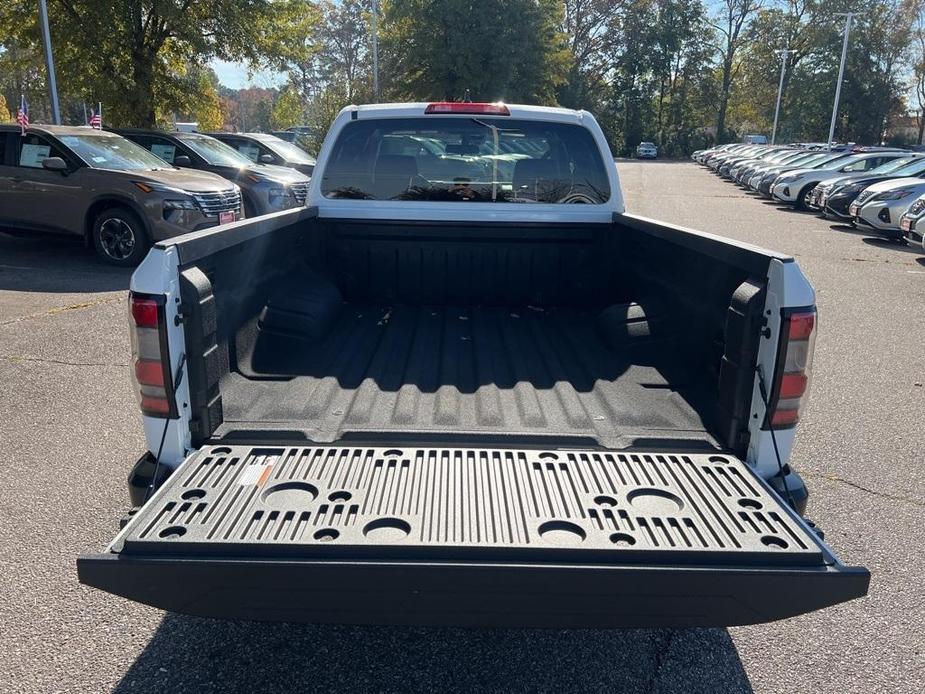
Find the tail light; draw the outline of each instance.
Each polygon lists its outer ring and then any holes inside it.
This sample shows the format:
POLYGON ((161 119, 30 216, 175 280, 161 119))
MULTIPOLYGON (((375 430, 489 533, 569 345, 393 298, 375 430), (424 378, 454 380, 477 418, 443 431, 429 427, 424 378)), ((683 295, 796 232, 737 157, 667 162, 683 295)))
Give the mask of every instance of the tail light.
POLYGON ((502 103, 445 102, 436 102, 428 104, 425 110, 425 114, 451 114, 496 115, 509 116, 510 112, 508 107, 502 103))
POLYGON ((799 410, 806 401, 810 384, 816 325, 816 308, 786 309, 782 317, 781 336, 777 365, 770 402, 770 423, 775 428, 785 428, 794 426, 799 420, 799 410))
POLYGON ((131 330, 133 377, 136 393, 142 413, 148 416, 167 418, 177 417, 170 366, 165 315, 165 296, 131 293, 129 299, 131 330))

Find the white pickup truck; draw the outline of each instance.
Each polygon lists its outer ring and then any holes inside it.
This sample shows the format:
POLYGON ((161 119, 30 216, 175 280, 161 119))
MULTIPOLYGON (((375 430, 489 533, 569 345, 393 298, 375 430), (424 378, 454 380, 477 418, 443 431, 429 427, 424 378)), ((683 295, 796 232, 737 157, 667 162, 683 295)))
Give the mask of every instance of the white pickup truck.
POLYGON ((712 235, 625 214, 615 163, 599 125, 588 112, 502 104, 436 103, 348 107, 337 117, 320 152, 306 207, 159 242, 131 278, 130 309, 135 382, 149 449, 129 475, 133 512, 107 549, 77 560, 82 583, 167 610, 211 617, 319 622, 581 627, 734 625, 785 618, 866 595, 868 570, 843 565, 804 518, 807 489, 788 461, 809 377, 816 320, 813 291, 793 258, 712 235))

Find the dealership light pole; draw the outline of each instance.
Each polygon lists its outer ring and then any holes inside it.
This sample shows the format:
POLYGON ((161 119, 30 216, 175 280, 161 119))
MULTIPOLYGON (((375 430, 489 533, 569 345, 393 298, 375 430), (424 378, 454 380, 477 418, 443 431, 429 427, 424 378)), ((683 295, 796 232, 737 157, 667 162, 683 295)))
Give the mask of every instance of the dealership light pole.
POLYGON ((373 94, 375 103, 379 101, 379 77, 378 54, 378 15, 379 5, 378 0, 372 0, 371 25, 371 41, 373 69, 373 94))
POLYGON ((781 68, 778 93, 776 102, 773 127, 772 131, 771 144, 774 145, 776 140, 776 134, 783 87, 788 54, 796 52, 792 49, 779 49, 774 52, 781 58, 781 68))
POLYGON ((833 108, 827 144, 827 149, 831 150, 831 145, 834 135, 844 71, 851 25, 854 17, 861 16, 865 13, 858 13, 849 12, 845 13, 836 13, 836 16, 844 16, 846 20, 840 64, 833 108))
POLYGON ((61 125, 60 111, 56 82, 54 63, 52 51, 48 19, 46 0, 39 0, 39 15, 43 39, 47 71, 48 87, 52 109, 52 113, 54 124, 61 125))

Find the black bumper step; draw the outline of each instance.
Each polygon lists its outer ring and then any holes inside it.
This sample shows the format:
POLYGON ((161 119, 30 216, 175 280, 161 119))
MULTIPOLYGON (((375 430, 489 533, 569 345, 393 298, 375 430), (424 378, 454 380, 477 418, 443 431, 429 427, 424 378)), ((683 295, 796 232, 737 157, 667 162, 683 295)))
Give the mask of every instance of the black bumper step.
POLYGON ((81 582, 165 609, 205 616, 294 621, 371 623, 560 626, 728 625, 770 621, 865 595, 869 578, 866 569, 841 566, 820 539, 742 462, 728 455, 632 454, 602 451, 435 448, 295 447, 207 447, 186 461, 118 536, 105 554, 82 557, 78 563, 81 582))

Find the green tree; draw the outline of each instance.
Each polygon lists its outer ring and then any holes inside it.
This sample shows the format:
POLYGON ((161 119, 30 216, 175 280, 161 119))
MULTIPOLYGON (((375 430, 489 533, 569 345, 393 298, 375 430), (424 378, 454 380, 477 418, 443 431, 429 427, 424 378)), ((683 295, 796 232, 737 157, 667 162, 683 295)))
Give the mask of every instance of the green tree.
POLYGON ((213 131, 222 129, 225 120, 221 102, 217 89, 217 79, 214 72, 210 71, 200 76, 198 101, 192 115, 197 122, 199 131, 213 131))
POLYGON ((773 49, 787 47, 795 51, 789 59, 784 85, 778 136, 779 141, 825 141, 828 133, 841 53, 844 21, 837 13, 850 10, 863 13, 852 26, 835 134, 836 140, 880 143, 889 119, 904 112, 905 75, 912 72, 909 51, 915 17, 921 6, 920 0, 789 0, 786 7, 763 10, 753 24, 755 38, 742 55, 749 68, 733 91, 730 119, 735 124, 760 123, 769 131, 772 122, 780 63, 773 49))
POLYGON ((0 94, 0 123, 7 123, 13 120, 12 116, 7 106, 6 100, 3 94, 0 94))
POLYGON ((290 86, 282 91, 273 107, 271 118, 271 123, 275 129, 285 129, 289 127, 302 124, 305 119, 305 114, 304 103, 300 94, 294 87, 290 86))
POLYGON ((344 92, 348 103, 353 102, 358 94, 371 95, 371 75, 369 29, 369 0, 341 0, 338 4, 327 0, 322 5, 324 17, 319 29, 320 48, 318 53, 320 72, 326 84, 339 86, 344 92))
MULTIPOLYGON (((89 0, 49 0, 49 12, 62 97, 78 102, 103 101, 108 120, 113 125, 154 126, 160 111, 192 111, 196 104, 199 77, 183 67, 189 65, 202 65, 212 58, 264 63, 271 59, 295 26, 290 21, 300 7, 306 7, 305 0, 212 0, 203 3, 192 0, 114 0, 106 4, 89 0)), ((29 0, 11 0, 0 7, 0 42, 41 57, 36 24, 35 4, 29 0)))
POLYGON ((725 131, 727 109, 733 82, 742 67, 741 61, 737 60, 740 51, 750 38, 748 30, 751 20, 761 8, 763 0, 723 0, 716 17, 712 24, 715 32, 720 63, 720 79, 719 102, 717 109, 716 128, 716 137, 718 142, 726 142, 725 131))
POLYGON ((474 100, 554 104, 556 99, 556 88, 565 81, 570 56, 560 28, 562 21, 562 3, 558 0, 392 0, 384 4, 381 26, 382 48, 382 80, 385 93, 397 99, 414 100, 463 99, 467 94, 474 100))

